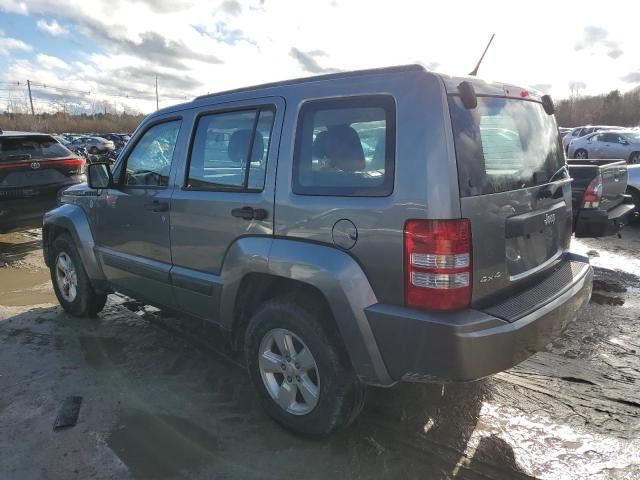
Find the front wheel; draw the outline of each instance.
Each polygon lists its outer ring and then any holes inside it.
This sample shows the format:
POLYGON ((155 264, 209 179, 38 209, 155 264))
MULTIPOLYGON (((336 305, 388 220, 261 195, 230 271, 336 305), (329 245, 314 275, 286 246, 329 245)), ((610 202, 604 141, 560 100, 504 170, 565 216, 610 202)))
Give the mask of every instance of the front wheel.
POLYGON ((252 379, 267 413, 282 426, 296 433, 311 437, 322 437, 352 422, 360 412, 364 404, 365 386, 360 383, 352 368, 335 329, 327 324, 326 309, 310 308, 304 302, 290 298, 269 301, 254 314, 250 321, 245 338, 245 349, 247 365, 252 379))
POLYGON ((103 309, 108 295, 96 292, 93 288, 85 271, 80 257, 73 241, 70 236, 64 234, 55 238, 53 245, 50 271, 54 291, 59 302, 65 311, 75 316, 94 316, 103 309))
POLYGON ((582 149, 579 149, 574 152, 574 158, 577 159, 586 159, 588 158, 588 154, 586 150, 582 149))

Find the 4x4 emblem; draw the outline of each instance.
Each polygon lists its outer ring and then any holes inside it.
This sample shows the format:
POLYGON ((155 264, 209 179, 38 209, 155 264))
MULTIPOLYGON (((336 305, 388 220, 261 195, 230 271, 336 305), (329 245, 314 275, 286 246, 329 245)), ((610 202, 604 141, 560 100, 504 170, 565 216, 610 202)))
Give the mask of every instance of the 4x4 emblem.
POLYGON ((31 169, 36 170, 40 168, 40 163, 38 162, 32 162, 30 165, 31 169))
POLYGON ((554 224, 556 220, 556 216, 554 212, 553 214, 545 214, 544 219, 544 224, 548 226, 549 225, 554 224))

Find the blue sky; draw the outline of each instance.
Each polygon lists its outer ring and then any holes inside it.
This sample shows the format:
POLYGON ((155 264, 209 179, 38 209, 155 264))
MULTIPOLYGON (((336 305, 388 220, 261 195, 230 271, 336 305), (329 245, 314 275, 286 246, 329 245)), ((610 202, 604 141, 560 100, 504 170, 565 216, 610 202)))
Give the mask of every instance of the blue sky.
POLYGON ((8 82, 31 80, 42 86, 34 88, 39 110, 86 110, 94 108, 133 109, 147 113, 155 108, 153 82, 158 74, 161 106, 183 101, 199 94, 251 84, 336 71, 418 62, 443 73, 464 74, 472 68, 492 32, 497 35, 480 71, 480 77, 537 87, 560 99, 569 95, 572 86, 582 94, 602 93, 615 88, 626 90, 640 86, 640 44, 637 40, 637 12, 622 16, 619 8, 602 8, 602 2, 582 1, 579 9, 569 2, 540 1, 522 6, 493 0, 480 2, 460 1, 454 11, 449 4, 402 0, 373 2, 357 0, 275 1, 241 0, 0 0, 0 99, 0 109, 5 108, 10 97, 14 109, 24 104, 24 87, 8 88, 8 82))

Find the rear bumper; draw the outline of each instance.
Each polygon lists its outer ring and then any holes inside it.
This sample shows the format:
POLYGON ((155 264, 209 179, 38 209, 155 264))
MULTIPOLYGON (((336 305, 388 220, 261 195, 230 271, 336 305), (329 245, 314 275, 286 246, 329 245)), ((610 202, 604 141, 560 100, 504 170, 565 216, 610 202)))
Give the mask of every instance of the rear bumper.
POLYGON ((571 321, 575 319, 580 308, 590 300, 592 286, 592 270, 586 258, 572 255, 567 261, 571 263, 569 282, 557 290, 553 275, 519 295, 485 311, 470 309, 465 311, 449 313, 433 313, 393 306, 377 304, 366 309, 366 314, 389 374, 393 381, 414 381, 455 382, 476 380, 512 367, 546 346, 571 321), (531 300, 546 297, 534 306, 531 300))
POLYGON ((628 223, 630 215, 634 212, 635 206, 630 203, 624 203, 608 211, 604 211, 599 209, 580 209, 576 218, 575 237, 599 237, 613 235, 617 234, 624 225, 628 223))
POLYGON ((69 187, 74 184, 70 183, 65 185, 59 185, 55 187, 49 187, 40 189, 36 188, 29 189, 29 195, 21 198, 14 198, 0 201, 0 233, 6 233, 12 231, 29 228, 37 228, 42 226, 42 221, 44 213, 56 205, 59 191, 69 187))

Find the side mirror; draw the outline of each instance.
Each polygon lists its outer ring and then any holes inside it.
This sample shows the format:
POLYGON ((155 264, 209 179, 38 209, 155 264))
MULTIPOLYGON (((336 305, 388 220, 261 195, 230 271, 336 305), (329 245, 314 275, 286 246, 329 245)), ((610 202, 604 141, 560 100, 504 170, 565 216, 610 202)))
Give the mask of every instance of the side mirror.
POLYGON ((107 163, 93 163, 88 165, 87 174, 87 179, 89 187, 95 189, 103 189, 110 188, 113 183, 113 179, 110 167, 107 163))

